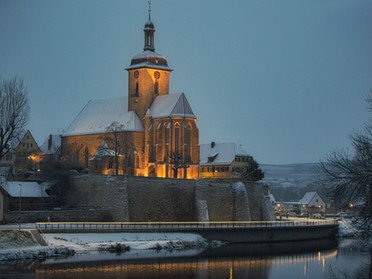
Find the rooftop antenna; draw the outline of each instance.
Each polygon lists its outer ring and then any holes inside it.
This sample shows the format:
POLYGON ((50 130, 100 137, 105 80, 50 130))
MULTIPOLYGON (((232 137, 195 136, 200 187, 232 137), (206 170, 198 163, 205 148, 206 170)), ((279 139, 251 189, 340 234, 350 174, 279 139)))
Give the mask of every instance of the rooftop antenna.
POLYGON ((151 1, 147 1, 148 3, 148 9, 149 17, 149 21, 151 21, 151 1))

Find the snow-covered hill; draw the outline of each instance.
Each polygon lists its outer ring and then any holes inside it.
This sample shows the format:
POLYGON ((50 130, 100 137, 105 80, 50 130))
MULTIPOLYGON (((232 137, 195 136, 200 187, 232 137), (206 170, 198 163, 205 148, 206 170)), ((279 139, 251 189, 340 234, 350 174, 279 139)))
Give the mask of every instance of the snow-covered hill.
POLYGON ((260 165, 262 169, 265 173, 265 177, 262 182, 267 184, 272 187, 304 187, 314 182, 320 174, 319 163, 304 163, 302 164, 274 165, 264 164, 260 165))

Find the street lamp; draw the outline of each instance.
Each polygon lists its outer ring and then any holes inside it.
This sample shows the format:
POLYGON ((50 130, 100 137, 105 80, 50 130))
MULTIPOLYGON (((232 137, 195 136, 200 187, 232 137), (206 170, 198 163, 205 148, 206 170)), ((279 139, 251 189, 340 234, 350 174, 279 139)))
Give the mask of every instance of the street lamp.
POLYGON ((20 188, 19 204, 19 214, 18 218, 19 232, 21 229, 21 213, 22 197, 22 185, 20 184, 18 184, 19 190, 20 188))

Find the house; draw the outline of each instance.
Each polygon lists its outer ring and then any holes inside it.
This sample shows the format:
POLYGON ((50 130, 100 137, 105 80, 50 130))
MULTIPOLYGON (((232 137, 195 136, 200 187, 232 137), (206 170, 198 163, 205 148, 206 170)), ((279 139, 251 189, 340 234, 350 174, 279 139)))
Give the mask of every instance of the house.
POLYGON ((301 208, 301 212, 305 212, 309 214, 310 215, 316 213, 320 213, 324 214, 326 209, 326 204, 317 192, 307 192, 303 197, 298 203, 301 208))
POLYGON ((14 166, 15 164, 16 158, 16 154, 15 150, 10 149, 0 161, 0 166, 14 166))
POLYGON ((279 206, 280 206, 280 211, 285 212, 295 212, 298 214, 305 214, 311 216, 316 213, 324 214, 326 209, 326 204, 317 192, 307 192, 299 201, 291 202, 281 202, 279 206))
POLYGON ((154 40, 155 27, 149 11, 149 18, 144 27, 144 46, 143 51, 133 57, 127 70, 128 74, 128 93, 127 97, 89 101, 61 136, 61 157, 65 163, 77 169, 84 169, 88 168, 93 172, 105 174, 119 174, 141 176, 184 178, 192 179, 198 177, 199 152, 199 132, 196 123, 197 119, 184 93, 169 93, 170 74, 173 70, 168 65, 167 58, 155 51, 154 40), (102 149, 111 150, 102 157, 102 149), (103 148, 102 144, 103 140, 107 146, 103 148))
POLYGON ((3 196, 2 208, 3 212, 7 210, 11 211, 15 211, 17 210, 21 211, 32 210, 43 210, 48 208, 49 200, 49 195, 45 192, 46 186, 39 185, 37 182, 23 181, 2 181, 1 186, 1 192, 3 196))
POLYGON ((212 142, 209 144, 200 144, 200 156, 199 177, 203 179, 239 179, 240 177, 241 170, 247 166, 251 156, 243 149, 238 145, 234 143, 218 143, 212 142))
POLYGON ((16 174, 24 174, 30 171, 38 170, 41 159, 40 154, 41 151, 36 142, 29 129, 24 135, 18 144, 15 149, 16 156, 15 165, 15 170, 16 174))

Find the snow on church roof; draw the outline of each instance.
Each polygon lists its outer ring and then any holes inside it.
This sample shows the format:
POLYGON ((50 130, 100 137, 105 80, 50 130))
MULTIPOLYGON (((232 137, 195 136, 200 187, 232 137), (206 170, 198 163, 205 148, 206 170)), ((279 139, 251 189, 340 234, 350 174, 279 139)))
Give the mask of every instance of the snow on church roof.
POLYGON ((184 93, 177 93, 173 94, 157 96, 151 106, 148 112, 152 118, 159 118, 173 116, 196 118, 192 110, 190 105, 187 100, 184 93))
POLYGON ((54 154, 57 152, 60 147, 61 143, 61 139, 60 135, 49 135, 45 140, 41 146, 40 148, 43 153, 46 154, 54 154))
POLYGON ((234 143, 214 143, 209 144, 200 144, 200 165, 223 165, 230 164, 234 161, 236 156, 249 156, 249 154, 238 145, 234 143))
POLYGON ((106 132, 107 127, 111 125, 111 123, 116 122, 123 125, 125 131, 144 131, 143 126, 137 115, 134 111, 128 111, 128 105, 126 97, 119 98, 98 100, 90 100, 66 130, 63 136, 81 135, 102 133, 106 132))

